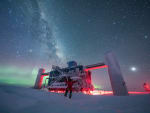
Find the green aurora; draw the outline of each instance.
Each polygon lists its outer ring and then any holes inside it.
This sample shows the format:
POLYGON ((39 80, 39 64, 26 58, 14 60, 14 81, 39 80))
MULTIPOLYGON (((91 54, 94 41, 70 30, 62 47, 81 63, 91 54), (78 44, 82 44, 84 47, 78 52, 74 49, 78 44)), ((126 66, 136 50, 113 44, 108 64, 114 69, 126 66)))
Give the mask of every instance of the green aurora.
POLYGON ((31 70, 32 69, 23 68, 12 66, 0 66, 0 83, 6 84, 21 85, 33 86, 37 75, 38 69, 39 68, 35 68, 31 70))

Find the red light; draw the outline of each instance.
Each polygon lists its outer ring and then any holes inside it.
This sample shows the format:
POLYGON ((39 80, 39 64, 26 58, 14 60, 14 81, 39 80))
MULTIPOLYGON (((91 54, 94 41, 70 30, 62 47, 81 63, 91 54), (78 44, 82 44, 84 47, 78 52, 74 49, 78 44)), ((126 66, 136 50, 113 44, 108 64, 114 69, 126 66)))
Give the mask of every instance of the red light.
POLYGON ((105 65, 103 66, 101 66, 93 67, 85 69, 85 71, 93 70, 103 68, 107 68, 109 66, 105 65))
POLYGON ((83 91, 84 94, 91 95, 112 95, 114 93, 112 91, 108 91, 98 90, 94 90, 92 91, 83 91))
MULTIPOLYGON (((111 91, 98 90, 95 90, 91 91, 83 91, 81 92, 87 95, 113 95, 113 92, 111 91)), ((150 94, 150 92, 138 92, 134 91, 130 91, 127 93, 132 94, 140 95, 143 94, 150 94)), ((51 90, 50 92, 60 93, 64 93, 66 91, 58 90, 51 90)))
POLYGON ((42 86, 44 76, 49 76, 47 75, 41 75, 40 80, 38 85, 40 89, 42 86))
POLYGON ((145 91, 150 91, 150 88, 148 84, 146 83, 144 83, 144 87, 145 91))
POLYGON ((50 90, 50 92, 60 93, 64 93, 66 91, 59 90, 61 91, 57 90, 50 90))
POLYGON ((130 94, 150 94, 150 92, 140 92, 132 91, 127 92, 130 94))

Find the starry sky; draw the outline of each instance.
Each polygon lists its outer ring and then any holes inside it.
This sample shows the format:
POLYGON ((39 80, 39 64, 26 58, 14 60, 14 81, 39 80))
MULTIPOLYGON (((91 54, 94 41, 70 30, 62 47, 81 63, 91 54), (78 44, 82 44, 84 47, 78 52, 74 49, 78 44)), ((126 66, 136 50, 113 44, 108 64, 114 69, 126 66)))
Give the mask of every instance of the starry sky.
MULTIPOLYGON (((0 0, 0 82, 5 83, 12 84, 33 85, 35 80, 37 71, 39 67, 42 67, 49 71, 52 65, 66 66, 66 62, 70 60, 76 60, 80 64, 86 65, 104 61, 105 53, 109 51, 113 51, 117 57, 120 64, 123 75, 129 89, 134 90, 142 89, 142 85, 145 81, 150 84, 150 17, 150 0, 0 0)), ((93 71, 92 79, 94 84, 104 89, 111 89, 107 69, 93 71)))

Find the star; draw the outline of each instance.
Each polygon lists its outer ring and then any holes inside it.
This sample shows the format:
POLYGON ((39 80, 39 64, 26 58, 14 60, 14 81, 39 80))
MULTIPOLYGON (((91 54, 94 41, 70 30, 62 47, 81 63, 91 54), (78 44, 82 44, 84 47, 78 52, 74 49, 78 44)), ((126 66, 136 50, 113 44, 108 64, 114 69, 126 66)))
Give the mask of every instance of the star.
POLYGON ((30 48, 28 52, 31 53, 34 51, 31 49, 30 48))
POLYGON ((20 57, 21 56, 19 51, 17 49, 16 53, 16 57, 20 57))
POLYGON ((143 37, 146 39, 149 37, 146 35, 143 37))
POLYGON ((9 14, 13 13, 12 12, 11 8, 10 10, 9 8, 9 14))
POLYGON ((116 22, 114 20, 113 25, 116 25, 116 22))
POLYGON ((89 18, 88 20, 89 24, 91 21, 89 18))
POLYGON ((134 72, 138 69, 135 67, 131 67, 130 70, 134 72))

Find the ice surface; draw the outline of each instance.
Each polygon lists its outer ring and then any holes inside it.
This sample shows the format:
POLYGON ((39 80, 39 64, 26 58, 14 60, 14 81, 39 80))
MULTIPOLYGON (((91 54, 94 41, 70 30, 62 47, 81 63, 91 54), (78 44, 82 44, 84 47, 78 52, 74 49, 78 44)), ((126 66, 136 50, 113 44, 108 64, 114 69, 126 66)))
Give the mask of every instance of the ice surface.
POLYGON ((65 98, 62 94, 52 93, 40 90, 36 90, 36 89, 22 87, 16 86, 0 85, 0 113, 150 113, 150 95, 145 95, 125 96, 98 96, 86 95, 79 93, 73 93, 73 95, 72 99, 65 98))

